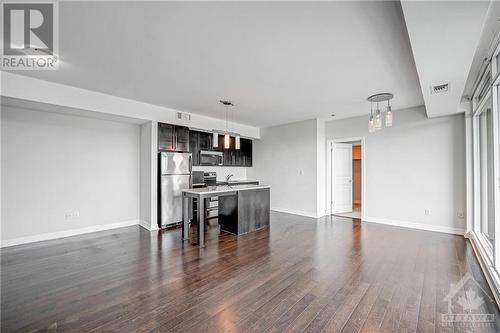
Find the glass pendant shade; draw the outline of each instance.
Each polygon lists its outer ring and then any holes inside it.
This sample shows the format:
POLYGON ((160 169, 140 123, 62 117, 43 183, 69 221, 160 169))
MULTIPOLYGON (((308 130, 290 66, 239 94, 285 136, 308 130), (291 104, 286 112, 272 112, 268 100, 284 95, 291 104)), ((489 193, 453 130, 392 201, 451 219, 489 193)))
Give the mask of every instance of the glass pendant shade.
POLYGON ((375 130, 374 121, 373 116, 370 116, 369 123, 369 133, 373 133, 375 130))
POLYGON ((218 148, 218 133, 216 132, 213 133, 212 143, 212 147, 214 148, 218 148))
POLYGON ((391 127, 393 123, 393 117, 391 105, 390 101, 394 98, 394 94, 387 92, 383 92, 381 93, 375 94, 368 97, 367 100, 370 104, 371 108, 370 112, 369 125, 369 132, 372 133, 380 130, 384 127, 391 127), (383 113, 380 109, 378 104, 382 102, 387 102, 387 106, 383 113), (376 108, 374 112, 374 104, 376 108))
POLYGON ((393 122, 393 116, 390 105, 389 107, 388 105, 387 110, 385 117, 385 126, 387 127, 391 127, 393 122))
POLYGON ((240 149, 240 137, 238 134, 235 138, 235 149, 238 150, 240 149))
POLYGON ((225 149, 229 149, 230 147, 230 138, 229 134, 225 134, 224 137, 224 147, 225 149))
POLYGON ((378 108, 375 117, 374 124, 375 130, 380 130, 382 127, 382 119, 381 114, 379 109, 378 108))

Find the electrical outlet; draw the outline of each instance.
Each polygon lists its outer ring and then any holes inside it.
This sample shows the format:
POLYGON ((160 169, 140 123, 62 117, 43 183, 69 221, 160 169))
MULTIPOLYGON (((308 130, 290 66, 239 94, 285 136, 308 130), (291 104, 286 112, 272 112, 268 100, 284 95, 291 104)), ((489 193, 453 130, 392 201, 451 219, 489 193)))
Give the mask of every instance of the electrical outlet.
POLYGON ((79 211, 72 211, 74 212, 69 212, 65 214, 65 219, 67 220, 74 219, 79 217, 79 211))
POLYGON ((457 214, 458 218, 463 219, 464 217, 464 213, 462 212, 458 212, 457 214))
POLYGON ((431 214, 431 210, 429 209, 425 209, 424 213, 426 214, 424 215, 430 216, 431 214))

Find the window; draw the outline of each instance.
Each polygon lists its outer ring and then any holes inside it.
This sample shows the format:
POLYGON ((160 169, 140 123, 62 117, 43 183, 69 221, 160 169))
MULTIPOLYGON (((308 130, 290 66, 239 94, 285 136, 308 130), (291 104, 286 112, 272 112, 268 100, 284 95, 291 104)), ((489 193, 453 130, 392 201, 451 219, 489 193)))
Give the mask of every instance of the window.
POLYGON ((491 288, 496 298, 500 300, 500 138, 500 30, 497 34, 495 49, 488 58, 476 80, 473 91, 472 102, 472 113, 466 115, 467 161, 468 188, 467 195, 468 200, 467 211, 467 232, 482 268, 487 277, 491 288))
POLYGON ((499 186, 500 182, 499 165, 498 159, 500 155, 499 133, 500 127, 498 120, 500 105, 500 55, 500 44, 499 44, 488 65, 484 67, 477 81, 472 100, 472 163, 473 221, 470 232, 474 243, 479 249, 479 253, 484 262, 488 263, 490 269, 496 273, 500 272, 500 207, 499 186))
POLYGON ((493 172, 493 138, 492 115, 492 106, 487 104, 484 109, 477 117, 478 164, 479 200, 480 204, 479 211, 479 219, 480 231, 484 236, 490 242, 492 247, 494 246, 495 232, 494 209, 494 189, 493 185, 494 181, 493 172))

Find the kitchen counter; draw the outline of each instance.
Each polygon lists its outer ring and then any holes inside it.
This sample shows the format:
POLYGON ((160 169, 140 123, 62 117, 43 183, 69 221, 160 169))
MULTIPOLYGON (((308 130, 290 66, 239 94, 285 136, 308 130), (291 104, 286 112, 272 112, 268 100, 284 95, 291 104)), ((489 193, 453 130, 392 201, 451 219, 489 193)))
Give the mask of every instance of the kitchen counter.
POLYGON ((182 192, 187 194, 197 196, 195 197, 202 196, 217 196, 217 195, 229 192, 249 190, 265 188, 270 188, 270 186, 266 185, 241 184, 232 185, 231 184, 229 185, 224 185, 210 186, 198 188, 193 188, 182 190, 182 192))
MULTIPOLYGON (((223 185, 186 189, 182 190, 183 233, 183 240, 189 240, 189 201, 197 198, 197 212, 203 212, 205 208, 205 199, 210 197, 219 196, 219 218, 220 230, 239 235, 269 226, 270 218, 270 186, 266 185, 242 184, 244 185, 223 185)), ((204 247, 204 229, 205 219, 204 214, 197 214, 198 230, 198 246, 204 247)))

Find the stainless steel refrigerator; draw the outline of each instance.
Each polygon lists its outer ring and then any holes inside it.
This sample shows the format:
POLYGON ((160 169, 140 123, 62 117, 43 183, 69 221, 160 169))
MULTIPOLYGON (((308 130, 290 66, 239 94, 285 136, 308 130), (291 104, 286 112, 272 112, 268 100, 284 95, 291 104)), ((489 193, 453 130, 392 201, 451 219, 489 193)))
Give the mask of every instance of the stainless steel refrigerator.
POLYGON ((160 174, 159 181, 159 219, 158 223, 160 228, 173 224, 178 223, 182 221, 182 190, 191 187, 191 165, 192 167, 191 153, 161 152, 159 158, 159 170, 160 174))

